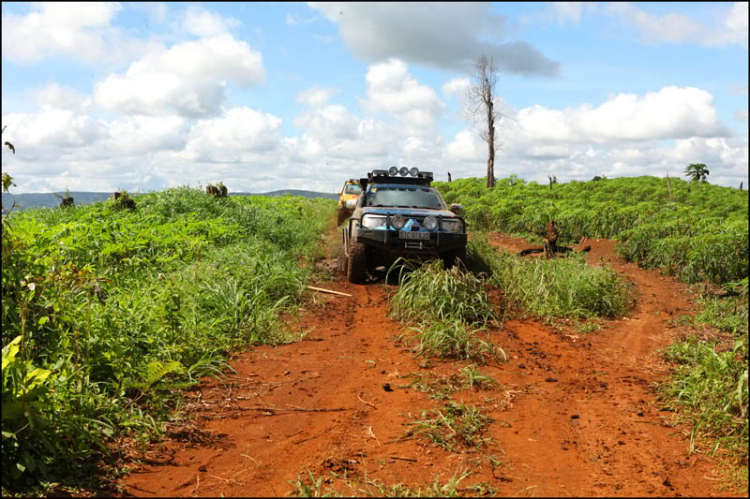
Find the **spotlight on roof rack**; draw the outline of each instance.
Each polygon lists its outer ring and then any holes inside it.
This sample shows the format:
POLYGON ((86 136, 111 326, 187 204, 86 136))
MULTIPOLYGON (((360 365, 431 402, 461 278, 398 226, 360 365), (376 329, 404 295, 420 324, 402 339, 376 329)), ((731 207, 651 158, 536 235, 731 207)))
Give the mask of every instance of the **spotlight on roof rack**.
POLYGON ((409 170, 406 166, 402 166, 399 171, 399 172, 401 176, 405 176, 409 174, 409 170))
POLYGON ((419 172, 418 168, 414 167, 412 167, 409 172, 410 175, 414 177, 418 176, 419 172))
POLYGON ((391 166, 388 171, 388 173, 390 176, 394 176, 398 174, 399 170, 397 166, 391 166))

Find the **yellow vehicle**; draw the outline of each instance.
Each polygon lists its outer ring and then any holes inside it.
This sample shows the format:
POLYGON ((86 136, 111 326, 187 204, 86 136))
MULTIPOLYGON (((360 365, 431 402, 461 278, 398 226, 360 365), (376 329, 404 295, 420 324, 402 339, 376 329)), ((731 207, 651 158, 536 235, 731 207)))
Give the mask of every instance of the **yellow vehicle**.
POLYGON ((356 205, 361 193, 361 188, 360 181, 356 179, 348 179, 345 183, 342 189, 338 194, 339 196, 337 223, 339 225, 347 218, 351 215, 356 205))

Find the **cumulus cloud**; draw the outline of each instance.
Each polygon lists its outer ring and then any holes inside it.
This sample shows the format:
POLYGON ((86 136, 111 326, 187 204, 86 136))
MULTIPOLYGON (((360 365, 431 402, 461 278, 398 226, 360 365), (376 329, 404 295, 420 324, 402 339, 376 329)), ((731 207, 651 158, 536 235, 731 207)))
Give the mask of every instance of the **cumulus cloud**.
POLYGON ((29 14, 24 15, 2 14, 2 34, 3 58, 16 61, 37 61, 51 55, 62 54, 86 60, 102 59, 107 53, 106 33, 110 28, 110 21, 121 8, 120 3, 110 2, 75 2, 71 3, 49 2, 33 3, 29 14))
POLYGON ((527 43, 522 41, 502 41, 507 31, 504 17, 493 14, 488 3, 441 3, 331 2, 319 3, 313 2, 308 5, 323 13, 329 20, 338 24, 339 30, 346 46, 362 59, 372 62, 378 62, 391 58, 398 58, 409 62, 425 64, 441 68, 463 71, 469 70, 472 61, 482 54, 494 56, 501 71, 513 74, 532 75, 558 75, 559 63, 548 59, 527 43))
POLYGON ((190 6, 184 13, 182 19, 182 29, 187 33, 200 37, 211 37, 220 36, 226 33, 231 29, 237 27, 240 23, 236 19, 215 14, 195 6, 190 6))
POLYGON ((62 109, 79 110, 87 108, 92 105, 92 99, 88 96, 73 89, 62 87, 56 83, 52 82, 36 93, 36 99, 41 109, 46 110, 57 108, 62 109))
POLYGON ((95 97, 98 104, 108 110, 129 114, 160 115, 172 113, 190 117, 205 117, 217 114, 225 97, 226 82, 231 82, 243 87, 263 82, 266 76, 261 53, 253 51, 246 42, 237 40, 229 35, 221 35, 216 37, 178 44, 170 48, 151 53, 132 64, 124 75, 111 75, 97 85, 95 97))
POLYGON ((469 78, 463 77, 454 78, 442 85, 442 92, 444 96, 449 97, 454 95, 459 96, 464 96, 472 84, 469 78))
POLYGON ((592 142, 610 142, 695 137, 710 137, 727 136, 732 134, 720 121, 713 103, 713 95, 703 90, 692 87, 682 88, 669 86, 655 92, 649 92, 642 96, 631 94, 619 94, 596 108, 588 104, 563 110, 550 109, 540 106, 534 106, 521 110, 516 117, 518 133, 541 141, 592 142))
MULTIPOLYGON (((13 142, 17 149, 27 149, 29 155, 41 150, 51 151, 69 148, 78 148, 90 145, 105 135, 106 131, 102 122, 94 119, 87 114, 75 112, 68 109, 51 108, 35 113, 12 113, 3 117, 3 122, 13 134, 13 142)), ((55 155, 54 151, 48 157, 55 155)))
POLYGON ((606 12, 615 15, 625 23, 640 30, 642 39, 647 42, 692 43, 708 46, 717 46, 738 44, 748 48, 748 2, 736 2, 730 9, 719 16, 720 21, 712 25, 708 24, 703 20, 696 20, 676 12, 670 12, 660 15, 651 14, 640 8, 635 4, 624 2, 616 2, 609 5, 606 12))
POLYGON ((407 65, 402 61, 395 59, 390 59, 386 62, 370 65, 365 78, 367 83, 367 98, 361 101, 362 107, 372 112, 384 112, 394 117, 400 124, 402 132, 407 136, 422 136, 435 134, 436 121, 444 111, 446 106, 437 96, 436 92, 430 87, 419 83, 408 71, 407 65))
POLYGON ((274 115, 244 107, 229 109, 223 116, 212 119, 199 120, 191 129, 185 149, 185 157, 195 161, 210 161, 226 163, 233 163, 242 162, 256 154, 270 151, 277 147, 282 137, 278 131, 283 121, 274 115))
MULTIPOLYGON (((548 174, 554 174, 561 180, 587 180, 596 175, 619 176, 679 174, 687 164, 697 161, 711 166, 712 181, 724 185, 734 185, 747 176, 748 160, 748 136, 735 136, 718 120, 711 93, 695 88, 666 87, 657 92, 650 92, 643 95, 619 94, 597 107, 586 105, 565 109, 551 109, 540 106, 528 107, 513 113, 514 120, 501 119, 496 138, 504 144, 496 157, 496 176, 517 174, 529 180, 545 181, 548 174)), ((446 146, 446 160, 456 162, 454 177, 483 175, 486 168, 486 144, 480 137, 480 127, 476 125, 456 134, 446 146)))

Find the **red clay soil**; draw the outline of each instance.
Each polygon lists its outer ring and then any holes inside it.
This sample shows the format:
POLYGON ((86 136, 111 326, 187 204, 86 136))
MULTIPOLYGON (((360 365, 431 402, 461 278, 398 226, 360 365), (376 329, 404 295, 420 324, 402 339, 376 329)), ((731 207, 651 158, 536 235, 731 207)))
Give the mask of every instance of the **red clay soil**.
MULTIPOLYGON (((319 286, 353 295, 349 297, 315 293, 294 327, 309 333, 303 342, 242 352, 231 361, 234 371, 222 382, 209 378, 187 395, 184 407, 189 423, 130 465, 133 470, 122 482, 125 492, 137 496, 294 496, 298 479, 310 483, 308 471, 323 479, 321 491, 349 495, 382 494, 375 484, 401 484, 424 495, 437 477, 441 485, 465 471, 472 473, 457 486, 462 494, 476 496, 488 490, 502 496, 725 496, 733 492, 721 489, 716 458, 689 451, 688 429, 672 426, 673 413, 662 411, 652 387, 669 373, 657 350, 671 343, 678 333, 667 320, 694 309, 689 290, 675 280, 624 262, 615 254, 613 240, 588 240, 592 248, 587 257, 590 265, 608 264, 637 285, 638 301, 629 318, 604 321, 601 330, 578 334, 573 327, 551 327, 531 320, 507 322, 500 328, 490 328, 490 340, 505 351, 509 360, 477 368, 501 385, 490 390, 453 392, 451 398, 477 407, 493 420, 483 436, 493 440, 478 450, 467 449, 451 452, 416 438, 404 438, 409 423, 421 419, 422 412, 445 404, 410 386, 416 375, 450 377, 469 362, 419 359, 395 339, 405 327, 389 319, 386 297, 397 288, 381 283, 354 286, 340 276, 319 286)), ((491 244, 517 251, 529 245, 524 240, 492 234, 491 244)))

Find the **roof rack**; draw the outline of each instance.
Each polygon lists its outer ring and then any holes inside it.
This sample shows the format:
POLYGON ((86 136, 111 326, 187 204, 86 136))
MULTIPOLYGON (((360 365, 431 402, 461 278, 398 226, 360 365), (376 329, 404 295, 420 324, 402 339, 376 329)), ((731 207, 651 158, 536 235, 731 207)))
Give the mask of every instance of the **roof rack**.
POLYGON ((388 170, 380 169, 376 169, 368 173, 367 179, 359 179, 363 189, 366 189, 367 184, 371 183, 407 184, 425 186, 430 186, 433 179, 433 173, 420 171, 416 168, 408 169, 402 166, 400 170, 394 166, 388 170))

